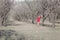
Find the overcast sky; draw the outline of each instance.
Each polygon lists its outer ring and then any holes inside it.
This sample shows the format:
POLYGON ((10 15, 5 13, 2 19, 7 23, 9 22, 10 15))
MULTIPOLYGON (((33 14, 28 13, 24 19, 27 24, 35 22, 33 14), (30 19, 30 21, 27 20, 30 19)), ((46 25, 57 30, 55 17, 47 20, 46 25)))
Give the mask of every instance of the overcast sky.
MULTIPOLYGON (((26 1, 24 0, 14 0, 17 1, 26 1)), ((32 0, 26 0, 29 1, 34 1, 32 0)))

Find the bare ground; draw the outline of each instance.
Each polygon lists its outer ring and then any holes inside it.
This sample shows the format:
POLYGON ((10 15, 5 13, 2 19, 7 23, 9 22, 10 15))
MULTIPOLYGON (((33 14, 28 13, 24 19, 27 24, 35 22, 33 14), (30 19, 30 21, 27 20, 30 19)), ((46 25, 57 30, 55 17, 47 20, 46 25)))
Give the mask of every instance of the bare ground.
MULTIPOLYGON (((0 30, 5 29, 3 30, 7 30, 11 29, 17 31, 17 33, 21 33, 24 34, 25 38, 26 36, 26 40, 60 40, 60 27, 56 26, 56 28, 49 27, 47 26, 48 27, 44 26, 33 24, 22 22, 21 22, 16 21, 12 23, 14 24, 18 24, 20 25, 16 25, 12 26, 14 25, 5 27, 0 27, 0 30)), ((60 24, 59 23, 59 25, 60 25, 60 24)))

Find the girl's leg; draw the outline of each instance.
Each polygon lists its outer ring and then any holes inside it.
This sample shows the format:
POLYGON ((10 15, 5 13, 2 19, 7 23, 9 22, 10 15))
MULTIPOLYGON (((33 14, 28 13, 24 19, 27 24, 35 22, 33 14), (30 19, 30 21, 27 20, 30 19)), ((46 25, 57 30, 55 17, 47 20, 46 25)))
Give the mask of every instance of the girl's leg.
POLYGON ((37 22, 37 25, 41 24, 39 23, 41 22, 37 22))

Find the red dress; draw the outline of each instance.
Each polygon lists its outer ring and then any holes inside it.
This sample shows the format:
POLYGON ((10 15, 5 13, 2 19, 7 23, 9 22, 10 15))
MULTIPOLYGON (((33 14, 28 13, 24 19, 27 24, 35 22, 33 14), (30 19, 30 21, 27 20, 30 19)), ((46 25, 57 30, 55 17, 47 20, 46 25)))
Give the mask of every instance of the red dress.
POLYGON ((40 24, 41 17, 42 16, 38 16, 36 20, 38 24, 39 22, 40 24))

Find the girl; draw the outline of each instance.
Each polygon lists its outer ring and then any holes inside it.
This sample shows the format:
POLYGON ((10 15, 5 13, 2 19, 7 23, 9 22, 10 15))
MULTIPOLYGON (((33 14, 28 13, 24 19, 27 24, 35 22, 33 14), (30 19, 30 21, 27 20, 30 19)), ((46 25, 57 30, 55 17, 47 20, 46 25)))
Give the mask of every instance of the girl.
POLYGON ((36 21, 39 26, 42 16, 38 16, 36 20, 36 21))

